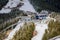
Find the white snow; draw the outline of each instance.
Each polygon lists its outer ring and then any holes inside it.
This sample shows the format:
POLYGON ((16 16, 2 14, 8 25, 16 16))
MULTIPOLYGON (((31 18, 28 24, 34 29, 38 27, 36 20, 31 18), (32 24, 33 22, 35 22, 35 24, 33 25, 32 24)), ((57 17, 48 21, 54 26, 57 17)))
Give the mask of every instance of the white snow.
POLYGON ((60 35, 56 36, 48 40, 60 40, 60 35))
POLYGON ((4 9, 3 7, 1 11, 0 9, 0 13, 8 13, 12 10, 10 9, 4 9))
POLYGON ((20 0, 9 0, 9 1, 5 7, 6 9, 9 5, 10 8, 16 7, 20 2, 20 0))
POLYGON ((23 1, 17 0, 9 0, 9 1, 5 7, 4 5, 4 9, 3 7, 1 11, 0 9, 0 13, 7 13, 11 12, 11 9, 9 9, 15 7, 21 2, 23 1), (9 8, 8 9, 8 7, 9 7, 9 8), (6 10, 6 8, 7 8, 7 9, 6 10))
POLYGON ((19 9, 21 10, 33 12, 36 12, 32 5, 30 4, 29 0, 24 0, 24 5, 19 9))
POLYGON ((18 4, 21 3, 21 2, 25 4, 22 7, 19 8, 20 10, 24 10, 24 11, 36 12, 32 5, 30 4, 29 0, 23 0, 23 1, 20 1, 20 0, 9 0, 9 2, 7 4, 4 8, 2 8, 2 10, 0 10, 0 13, 9 13, 11 11, 11 9, 9 9, 9 8, 17 7, 18 4), (10 7, 8 8, 8 7, 10 7), (5 8, 5 9, 4 8, 5 8), (7 8, 7 9, 6 8, 7 8))
POLYGON ((56 38, 58 39, 54 39, 56 40, 60 40, 60 38, 56 38))
POLYGON ((35 36, 30 40, 42 40, 42 38, 45 32, 45 29, 49 29, 48 28, 47 24, 43 23, 43 21, 40 23, 38 23, 38 22, 34 24, 36 25, 35 30, 38 32, 36 36, 35 36))
POLYGON ((60 40, 60 37, 55 38, 55 37, 51 39, 48 40, 60 40))

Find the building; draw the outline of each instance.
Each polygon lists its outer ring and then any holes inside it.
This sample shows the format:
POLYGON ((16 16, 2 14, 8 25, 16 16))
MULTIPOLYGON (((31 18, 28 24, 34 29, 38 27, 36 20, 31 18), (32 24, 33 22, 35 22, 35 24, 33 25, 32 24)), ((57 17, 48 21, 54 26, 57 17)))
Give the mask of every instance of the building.
POLYGON ((39 13, 37 14, 36 15, 36 19, 46 19, 47 15, 48 17, 48 12, 46 11, 42 11, 42 13, 41 11, 39 15, 39 13))

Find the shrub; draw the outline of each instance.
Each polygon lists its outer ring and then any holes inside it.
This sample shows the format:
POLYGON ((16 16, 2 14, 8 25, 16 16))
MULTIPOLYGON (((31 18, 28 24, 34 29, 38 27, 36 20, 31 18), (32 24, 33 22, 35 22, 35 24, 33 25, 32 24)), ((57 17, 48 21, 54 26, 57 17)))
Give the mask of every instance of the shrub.
POLYGON ((5 34, 6 33, 0 33, 0 40, 2 40, 4 38, 5 34))
POLYGON ((0 31, 1 31, 7 27, 11 25, 16 23, 17 21, 18 23, 19 18, 16 18, 9 20, 1 24, 0 25, 0 31))
POLYGON ((54 23, 54 21, 50 21, 48 25, 48 28, 45 33, 43 37, 43 40, 47 40, 56 36, 60 35, 60 22, 59 21, 55 21, 54 23), (49 32, 48 33, 48 31, 49 31, 49 32))
POLYGON ((21 15, 19 14, 25 15, 27 14, 22 13, 24 12, 18 9, 12 9, 10 13, 5 13, 1 14, 0 12, 0 31, 9 26, 17 22, 18 22, 19 18, 16 19, 16 17, 20 17, 21 15))
POLYGON ((18 32, 17 31, 12 40, 31 40, 31 39, 33 36, 33 32, 35 28, 35 27, 34 23, 33 23, 29 22, 31 23, 26 23, 20 28, 18 32))

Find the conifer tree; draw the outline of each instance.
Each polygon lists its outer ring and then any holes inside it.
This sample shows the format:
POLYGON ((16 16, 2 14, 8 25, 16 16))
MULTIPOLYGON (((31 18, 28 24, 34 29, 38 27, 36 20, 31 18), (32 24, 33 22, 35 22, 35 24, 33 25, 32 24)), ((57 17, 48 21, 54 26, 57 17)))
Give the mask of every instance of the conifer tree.
POLYGON ((33 4, 34 8, 38 11, 44 10, 48 10, 53 11, 60 12, 60 0, 30 0, 31 4, 33 4))
POLYGON ((6 5, 9 0, 0 0, 0 10, 6 5))

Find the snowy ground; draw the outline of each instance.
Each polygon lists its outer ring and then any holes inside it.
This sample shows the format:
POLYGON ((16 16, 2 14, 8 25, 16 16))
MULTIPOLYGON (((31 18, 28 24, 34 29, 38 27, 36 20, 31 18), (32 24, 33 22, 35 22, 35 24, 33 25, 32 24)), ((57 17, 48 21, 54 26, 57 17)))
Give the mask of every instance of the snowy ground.
POLYGON ((4 9, 3 7, 1 11, 0 9, 0 13, 8 13, 12 10, 10 9, 4 9))
POLYGON ((54 39, 49 39, 52 40, 60 40, 60 36, 58 39, 58 37, 54 39))
POLYGON ((15 7, 22 1, 18 0, 9 0, 9 1, 5 7, 6 8, 10 7, 11 8, 15 7))
POLYGON ((21 10, 33 12, 36 12, 32 5, 30 4, 29 0, 24 0, 24 5, 19 9, 21 10))
POLYGON ((5 7, 1 9, 3 10, 0 10, 0 13, 8 13, 12 10, 8 8, 8 7, 12 8, 17 6, 20 2, 20 0, 9 0, 9 1, 5 7), (6 8, 8 9, 5 9, 6 8))
POLYGON ((54 39, 56 40, 60 40, 60 38, 56 38, 58 39, 54 39))
POLYGON ((48 40, 60 40, 60 35, 57 36, 50 39, 48 40))
POLYGON ((36 25, 35 30, 37 31, 37 35, 32 38, 31 40, 42 40, 42 38, 45 32, 45 28, 46 30, 48 28, 47 24, 43 23, 43 20, 41 23, 37 22, 34 24, 36 25))
POLYGON ((5 7, 1 9, 3 10, 0 10, 0 13, 7 13, 11 12, 12 9, 10 9, 7 7, 13 8, 14 7, 18 7, 16 6, 20 3, 24 3, 24 5, 18 9, 25 11, 36 12, 32 5, 30 4, 29 0, 22 0, 24 1, 16 0, 9 0, 9 1, 5 7), (5 9, 6 8, 8 9, 5 9))

